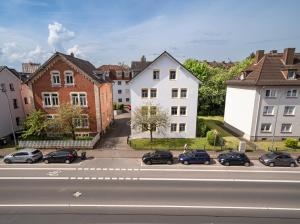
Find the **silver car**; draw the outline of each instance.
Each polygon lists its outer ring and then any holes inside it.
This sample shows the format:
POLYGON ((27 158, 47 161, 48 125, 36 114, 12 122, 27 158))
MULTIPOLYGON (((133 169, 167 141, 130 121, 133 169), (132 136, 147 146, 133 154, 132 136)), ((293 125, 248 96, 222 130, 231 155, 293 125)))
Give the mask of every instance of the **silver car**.
POLYGON ((4 162, 7 163, 32 163, 42 159, 43 157, 42 153, 40 150, 36 149, 24 148, 26 149, 17 150, 19 151, 10 154, 4 157, 4 162))

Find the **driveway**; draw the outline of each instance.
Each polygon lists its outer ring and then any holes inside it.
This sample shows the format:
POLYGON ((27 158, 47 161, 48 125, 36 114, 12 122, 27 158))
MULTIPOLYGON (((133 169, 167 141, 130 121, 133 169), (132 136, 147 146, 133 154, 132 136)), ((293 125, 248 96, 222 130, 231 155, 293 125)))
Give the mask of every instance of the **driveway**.
POLYGON ((126 112, 116 116, 115 119, 114 123, 107 133, 104 134, 97 145, 96 144, 95 150, 131 150, 127 143, 127 138, 130 134, 130 124, 129 126, 130 118, 130 113, 126 112))

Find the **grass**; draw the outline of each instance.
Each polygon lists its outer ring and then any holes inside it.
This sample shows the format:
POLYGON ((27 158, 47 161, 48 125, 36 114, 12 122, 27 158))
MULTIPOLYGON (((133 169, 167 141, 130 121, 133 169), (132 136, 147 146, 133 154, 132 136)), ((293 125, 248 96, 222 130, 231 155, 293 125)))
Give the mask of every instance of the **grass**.
MULTIPOLYGON (((284 141, 278 141, 274 142, 274 150, 280 151, 293 152, 300 152, 300 147, 298 143, 298 147, 294 149, 292 148, 286 147, 284 141)), ((259 141, 255 142, 256 146, 257 144, 259 148, 264 150, 267 151, 268 151, 269 147, 271 150, 272 142, 270 141, 259 141)))

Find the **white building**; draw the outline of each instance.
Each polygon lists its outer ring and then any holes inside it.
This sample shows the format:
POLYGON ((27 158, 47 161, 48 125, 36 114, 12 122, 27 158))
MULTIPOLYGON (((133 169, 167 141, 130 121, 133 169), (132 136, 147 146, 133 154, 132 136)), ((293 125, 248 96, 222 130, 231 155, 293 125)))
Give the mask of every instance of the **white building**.
POLYGON ((131 79, 131 74, 130 69, 119 65, 103 65, 97 68, 97 73, 98 75, 102 75, 104 76, 113 82, 113 102, 119 104, 129 105, 131 104, 130 95, 130 91, 129 82, 131 79))
POLYGON ((256 52, 255 63, 240 75, 237 79, 228 81, 227 86, 226 100, 224 121, 226 126, 241 136, 249 140, 283 140, 289 137, 300 138, 300 70, 300 54, 295 53, 295 48, 286 48, 283 53, 278 53, 274 50, 266 54, 261 50, 256 52))
POLYGON ((21 80, 21 76, 16 70, 9 68, 5 66, 1 66, 0 69, 0 122, 0 138, 5 137, 12 134, 12 129, 11 120, 13 125, 14 130, 17 131, 23 129, 22 124, 27 114, 34 110, 32 102, 32 93, 26 84, 21 80), (10 113, 12 118, 10 120, 10 113))
MULTIPOLYGON (((167 130, 158 130, 152 134, 154 138, 196 138, 197 109, 198 105, 198 90, 200 81, 179 62, 167 52, 164 52, 159 56, 150 64, 134 77, 130 82, 130 87, 132 111, 143 106, 152 105, 158 105, 170 115, 170 125, 167 130)), ((131 138, 149 138, 149 132, 138 131, 133 129, 131 131, 131 138)))

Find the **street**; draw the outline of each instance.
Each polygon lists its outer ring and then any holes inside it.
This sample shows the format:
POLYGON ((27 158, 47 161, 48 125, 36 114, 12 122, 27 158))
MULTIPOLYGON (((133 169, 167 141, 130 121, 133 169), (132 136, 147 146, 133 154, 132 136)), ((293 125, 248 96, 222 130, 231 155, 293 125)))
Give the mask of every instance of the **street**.
POLYGON ((167 165, 154 165, 150 166, 142 164, 139 159, 105 159, 96 159, 70 164, 16 164, 8 165, 0 163, 0 223, 34 223, 48 223, 55 220, 59 223, 178 223, 186 222, 193 223, 283 223, 300 223, 300 193, 299 189, 300 181, 300 168, 278 167, 272 168, 264 166, 257 161, 253 161, 253 165, 249 167, 224 167, 217 163, 210 165, 192 165, 186 166, 181 164, 167 165))

